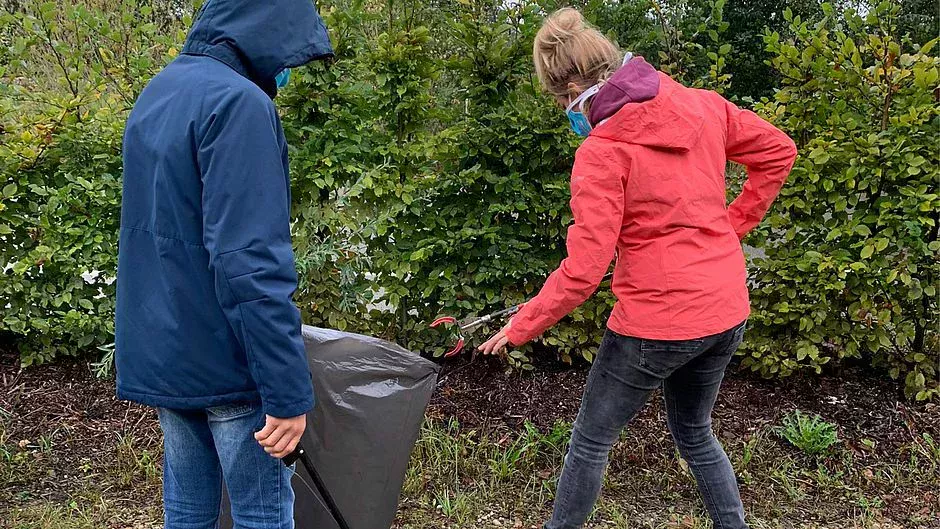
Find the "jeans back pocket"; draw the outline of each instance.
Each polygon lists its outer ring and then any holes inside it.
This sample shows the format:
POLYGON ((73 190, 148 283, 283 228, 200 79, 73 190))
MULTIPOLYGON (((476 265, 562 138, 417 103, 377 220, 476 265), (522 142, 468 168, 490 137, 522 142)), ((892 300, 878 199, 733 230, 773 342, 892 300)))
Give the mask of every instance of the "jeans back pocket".
POLYGON ((705 339, 671 341, 659 340, 641 340, 639 366, 653 374, 664 378, 700 354, 704 345, 705 339))

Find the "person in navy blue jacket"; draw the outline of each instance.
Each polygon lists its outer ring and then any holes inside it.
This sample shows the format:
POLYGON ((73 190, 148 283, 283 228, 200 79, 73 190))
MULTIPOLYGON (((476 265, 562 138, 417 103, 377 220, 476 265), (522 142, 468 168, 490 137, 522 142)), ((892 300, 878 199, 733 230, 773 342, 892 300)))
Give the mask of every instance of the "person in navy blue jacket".
POLYGON ((305 428, 305 415, 315 403, 302 340, 300 314, 292 299, 297 283, 290 233, 290 192, 286 140, 272 99, 290 68, 333 55, 327 31, 311 0, 206 0, 179 56, 150 81, 136 102, 126 125, 123 150, 124 174, 117 288, 116 357, 119 398, 157 407, 165 439, 164 494, 166 529, 196 529, 216 527, 223 478, 229 493, 236 527, 292 528, 293 493, 290 489, 291 471, 277 460, 293 450, 305 428))

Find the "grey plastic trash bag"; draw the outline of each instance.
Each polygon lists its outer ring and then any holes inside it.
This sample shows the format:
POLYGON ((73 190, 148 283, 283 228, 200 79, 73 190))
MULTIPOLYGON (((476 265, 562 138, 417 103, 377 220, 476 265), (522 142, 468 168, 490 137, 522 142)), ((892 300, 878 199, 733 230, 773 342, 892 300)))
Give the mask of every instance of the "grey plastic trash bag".
MULTIPOLYGON (((361 335, 304 326, 303 334, 317 401, 315 408, 308 415, 308 424, 302 443, 332 496, 352 529, 388 529, 393 523, 411 451, 417 439, 425 410, 435 386, 439 368, 436 364, 395 344, 361 335)), ((298 464, 293 486, 296 495, 295 520, 297 529, 337 529, 336 524, 324 505, 302 465, 298 464)), ((226 497, 223 503, 221 529, 229 529, 233 526, 226 497)))

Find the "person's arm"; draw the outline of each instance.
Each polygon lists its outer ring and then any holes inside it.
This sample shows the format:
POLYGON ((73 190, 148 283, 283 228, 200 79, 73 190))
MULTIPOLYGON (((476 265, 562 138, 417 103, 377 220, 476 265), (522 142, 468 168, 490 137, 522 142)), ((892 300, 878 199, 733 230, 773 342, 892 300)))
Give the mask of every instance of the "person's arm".
POLYGON ((284 147, 278 118, 272 103, 252 94, 236 94, 214 114, 201 137, 197 155, 202 181, 203 241, 208 252, 217 298, 229 323, 246 354, 250 371, 259 391, 265 414, 278 418, 291 418, 303 415, 313 407, 314 395, 302 338, 300 314, 292 299, 297 283, 289 225, 290 191, 282 160, 284 147))
POLYGON ((760 223, 784 184, 797 156, 797 149, 792 139, 771 124, 750 111, 741 109, 726 101, 727 122, 726 155, 729 160, 745 165, 747 172, 747 179, 740 194, 728 208, 728 214, 736 234, 741 239, 760 223))
POLYGON ((566 244, 568 255, 549 277, 537 296, 525 304, 513 318, 505 333, 507 340, 516 346, 524 344, 542 333, 589 298, 595 291, 605 275, 614 256, 623 221, 625 181, 621 166, 612 160, 602 146, 585 144, 576 154, 571 183, 571 207, 575 223, 568 229, 566 244))

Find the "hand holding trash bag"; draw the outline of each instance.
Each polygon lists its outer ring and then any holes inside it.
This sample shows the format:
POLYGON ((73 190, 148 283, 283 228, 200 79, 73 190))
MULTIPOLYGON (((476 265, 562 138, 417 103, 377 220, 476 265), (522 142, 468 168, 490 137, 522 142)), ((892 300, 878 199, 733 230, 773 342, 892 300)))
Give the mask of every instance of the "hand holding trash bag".
POLYGON ((278 418, 267 414, 264 428, 254 434, 255 438, 268 454, 276 458, 281 459, 293 452, 300 440, 306 428, 306 415, 301 415, 290 418, 278 418))
MULTIPOLYGON (((398 509, 399 498, 415 442, 418 438, 426 407, 437 384, 438 364, 394 344, 375 338, 332 330, 303 326, 302 331, 306 359, 316 392, 317 405, 306 414, 307 427, 297 447, 304 452, 277 460, 267 457, 274 466, 297 464, 290 473, 296 500, 291 524, 286 521, 277 528, 318 529, 387 529, 393 525, 398 509)), ((223 499, 218 529, 232 529, 244 527, 233 520, 231 504, 227 495, 223 499)))

